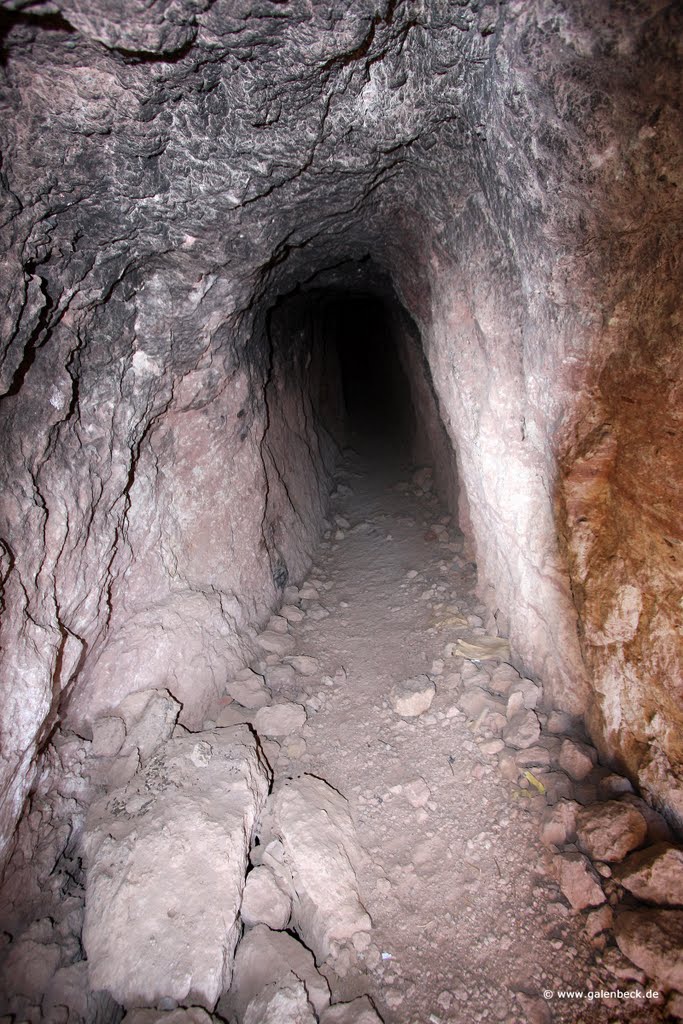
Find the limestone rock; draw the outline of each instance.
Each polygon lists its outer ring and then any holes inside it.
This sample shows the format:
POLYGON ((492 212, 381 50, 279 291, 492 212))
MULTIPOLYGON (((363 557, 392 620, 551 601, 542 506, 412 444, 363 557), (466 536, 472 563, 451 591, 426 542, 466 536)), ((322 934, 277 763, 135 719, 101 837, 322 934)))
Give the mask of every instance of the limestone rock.
POLYGON ((482 713, 485 710, 499 713, 505 709, 505 705, 486 690, 478 686, 472 686, 460 695, 458 703, 464 712, 470 717, 475 719, 479 717, 482 713))
POLYGON ((662 843, 630 855, 614 872, 614 877, 630 892, 642 900, 661 905, 683 906, 683 850, 668 843, 662 843))
POLYGON ((320 1017, 320 1024, 382 1024, 382 1021, 375 1009, 368 996, 362 996, 348 1003, 340 1003, 332 1005, 323 1012, 320 1017))
POLYGON ((588 745, 578 743, 566 738, 562 743, 558 760, 560 766, 573 780, 582 781, 592 771, 595 761, 595 753, 588 745))
POLYGON ((229 992, 221 998, 218 1008, 220 1013, 230 1019, 236 1018, 238 1024, 243 1024, 249 1008, 264 990, 291 982, 292 976, 304 985, 308 997, 316 1013, 320 1014, 329 1004, 330 996, 328 983, 316 970, 312 954, 289 933, 271 931, 263 924, 258 924, 247 932, 239 944, 235 958, 232 984, 229 992))
POLYGON ((265 802, 269 779, 260 761, 255 738, 246 727, 170 739, 128 784, 91 807, 83 843, 86 868, 86 907, 83 937, 92 988, 107 990, 123 1006, 155 1005, 163 998, 194 1002, 211 1010, 230 981, 233 954, 239 933, 239 912, 252 827, 265 802))
POLYGON ((605 902, 606 898, 598 879, 587 858, 580 854, 571 852, 559 855, 554 862, 558 883, 562 892, 575 911, 580 911, 589 907, 598 906, 605 902))
POLYGON ((319 671, 319 662, 314 658, 303 654, 298 656, 288 657, 286 660, 292 667, 296 673, 305 676, 313 675, 319 671))
POLYGON ((122 748, 126 735, 125 725, 121 717, 102 717, 93 723, 92 730, 93 734, 91 752, 94 756, 111 757, 117 755, 122 748))
POLYGON ((275 704, 259 709, 255 715, 254 724, 257 732, 266 736, 287 736, 301 728, 305 723, 307 718, 305 708, 301 705, 293 703, 275 704))
POLYGON ((512 716, 502 733, 506 744, 516 749, 521 749, 532 747, 540 737, 540 723, 535 713, 531 710, 521 710, 512 716))
POLYGON ((579 804, 573 801, 565 800, 559 800, 554 806, 546 808, 543 814, 541 829, 541 841, 546 846, 560 846, 572 840, 575 834, 577 814, 580 808, 579 804))
POLYGON ((267 653, 282 656, 290 654, 294 649, 296 645, 295 638, 290 635, 272 631, 265 631, 259 635, 256 641, 258 647, 263 651, 267 653))
POLYGON ((627 804, 620 801, 608 801, 604 803, 596 803, 582 809, 577 815, 576 830, 581 848, 593 859, 610 863, 621 861, 628 853, 642 844, 647 834, 647 824, 639 811, 627 804))
POLYGON ((305 986, 291 973, 288 978, 266 988, 251 1002, 244 1014, 243 1024, 317 1024, 318 1019, 309 1000, 305 986))
POLYGON ((270 703, 270 693, 264 682, 263 677, 248 668, 239 673, 225 685, 225 692, 243 707, 253 709, 265 706, 270 703))
POLYGON ((291 913, 291 899, 279 885, 272 871, 264 866, 257 866, 248 874, 244 889, 240 914, 244 924, 249 927, 259 924, 263 924, 274 930, 286 929, 291 913))
POLYGON ((149 689, 132 693, 117 707, 117 715, 125 721, 126 736, 119 755, 123 757, 137 750, 142 764, 172 735, 182 705, 166 690, 149 689))
POLYGON ((395 712, 404 717, 416 717, 428 711, 434 698, 436 690, 434 683, 425 674, 415 678, 405 680, 395 685, 390 692, 390 702, 395 712))
POLYGON ((212 1018, 202 1007, 181 1007, 170 1012, 161 1010, 149 1009, 137 1009, 129 1011, 123 1019, 122 1024, 211 1024, 212 1018))
POLYGON ((346 800, 323 781, 312 776, 304 775, 276 786, 261 824, 261 840, 265 847, 262 858, 288 890, 292 898, 292 925, 320 964, 330 955, 332 942, 345 943, 357 932, 371 929, 370 918, 360 900, 356 870, 361 854, 346 800))
POLYGON ((623 912, 615 918, 615 936, 619 947, 625 955, 647 974, 661 984, 683 992, 683 910, 658 910, 645 909, 623 912))

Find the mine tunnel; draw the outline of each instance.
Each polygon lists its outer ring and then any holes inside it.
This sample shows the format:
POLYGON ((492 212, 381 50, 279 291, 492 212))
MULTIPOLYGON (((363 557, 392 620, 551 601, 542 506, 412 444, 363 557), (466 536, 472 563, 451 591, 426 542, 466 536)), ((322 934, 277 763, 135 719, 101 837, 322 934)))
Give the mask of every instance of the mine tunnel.
POLYGON ((328 0, 264 2, 0 1, 1 420, 0 593, 0 1021, 36 1024, 340 1024, 638 1022, 683 1020, 683 683, 680 658, 681 357, 679 3, 328 0))

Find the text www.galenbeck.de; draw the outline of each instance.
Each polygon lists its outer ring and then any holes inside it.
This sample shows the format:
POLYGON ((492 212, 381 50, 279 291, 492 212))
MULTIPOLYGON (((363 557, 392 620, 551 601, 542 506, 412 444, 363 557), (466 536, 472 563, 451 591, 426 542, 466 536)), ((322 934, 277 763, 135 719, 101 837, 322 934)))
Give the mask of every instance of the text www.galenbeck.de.
POLYGON ((545 1000, 555 999, 562 1000, 588 1000, 613 999, 660 999, 660 994, 657 990, 634 988, 635 989, 595 990, 574 990, 570 989, 546 990, 542 993, 545 1000))

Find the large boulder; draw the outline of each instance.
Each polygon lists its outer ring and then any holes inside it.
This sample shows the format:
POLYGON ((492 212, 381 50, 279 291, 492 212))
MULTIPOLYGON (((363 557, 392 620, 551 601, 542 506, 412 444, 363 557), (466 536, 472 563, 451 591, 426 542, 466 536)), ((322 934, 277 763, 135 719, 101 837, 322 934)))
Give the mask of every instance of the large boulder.
POLYGON ((83 940, 88 959, 91 988, 107 990, 123 1007, 155 1006, 164 998, 213 1008, 220 995, 230 984, 233 956, 239 933, 239 913, 252 828, 266 801, 269 779, 254 736, 246 726, 233 729, 185 735, 168 741, 129 782, 94 804, 88 817, 84 845, 86 873, 86 904, 83 940))
POLYGON ((322 780, 307 775, 285 781, 273 793, 261 826, 262 861, 270 867, 292 895, 292 925, 321 964, 332 952, 332 944, 348 942, 356 932, 370 930, 370 917, 361 903, 356 872, 362 856, 346 800, 322 780))

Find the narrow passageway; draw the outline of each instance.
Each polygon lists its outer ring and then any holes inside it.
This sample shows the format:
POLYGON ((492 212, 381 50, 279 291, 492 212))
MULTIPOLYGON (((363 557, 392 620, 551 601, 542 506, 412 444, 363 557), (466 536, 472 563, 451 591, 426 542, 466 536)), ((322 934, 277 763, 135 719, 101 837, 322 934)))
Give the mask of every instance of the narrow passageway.
MULTIPOLYGON (((595 910, 592 938, 561 896, 552 867, 553 858, 538 840, 542 818, 552 798, 537 791, 542 778, 553 794, 553 774, 538 745, 529 754, 529 783, 517 768, 504 774, 492 753, 505 747, 497 738, 505 721, 505 691, 521 680, 503 656, 481 661, 460 658, 454 648, 459 638, 473 644, 486 635, 486 611, 474 594, 475 566, 464 558, 461 534, 433 492, 429 470, 383 466, 350 451, 338 474, 330 530, 306 582, 286 591, 283 616, 302 608, 305 617, 288 622, 298 654, 314 659, 312 674, 279 675, 295 659, 271 654, 254 666, 270 682, 274 701, 305 705, 307 722, 277 748, 266 743, 277 780, 306 773, 325 780, 348 799, 364 855, 359 873, 360 896, 372 919, 372 931, 358 935, 322 968, 336 1000, 346 1001, 369 992, 386 1024, 493 1021, 523 1024, 665 1020, 667 1015, 651 1000, 586 1002, 585 998, 546 1000, 542 993, 567 989, 614 990, 615 949, 603 959, 607 909, 595 910), (435 690, 430 705, 417 713, 397 714, 394 696, 398 683, 416 678, 435 690)), ((622 986, 634 986, 635 975, 621 957, 622 986)), ((557 749, 556 736, 542 736, 543 754, 557 749)), ((523 751, 508 750, 524 765, 523 751)))

